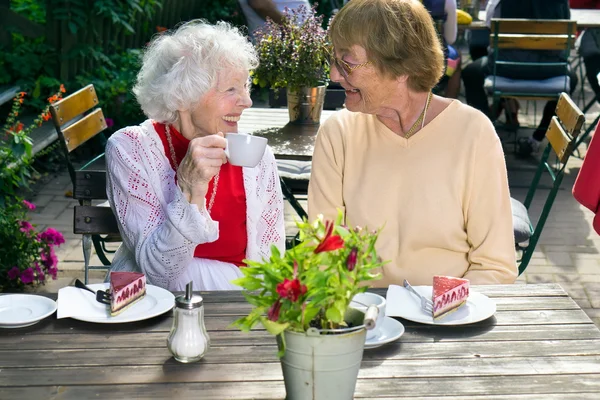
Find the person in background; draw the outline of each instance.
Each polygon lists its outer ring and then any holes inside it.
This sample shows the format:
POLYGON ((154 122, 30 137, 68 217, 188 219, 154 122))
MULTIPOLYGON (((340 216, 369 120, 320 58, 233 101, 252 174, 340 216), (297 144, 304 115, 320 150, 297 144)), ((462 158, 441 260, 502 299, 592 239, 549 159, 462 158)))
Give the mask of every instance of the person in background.
MULTIPOLYGON (((579 54, 583 59, 586 71, 586 77, 591 87, 595 94, 596 100, 600 102, 600 85, 598 81, 598 75, 600 72, 600 29, 596 28, 590 28, 583 31, 579 48, 578 50, 579 54)), ((600 0, 570 0, 570 7, 573 9, 600 9, 600 0)))
POLYGON ((125 127, 111 136, 106 147, 107 171, 107 192, 110 205, 117 218, 123 242, 114 256, 111 271, 133 271, 145 273, 148 283, 174 291, 182 291, 191 280, 195 290, 214 290, 237 289, 230 281, 243 275, 240 270, 246 259, 259 261, 270 257, 272 244, 284 251, 285 237, 283 211, 283 199, 274 156, 268 147, 257 167, 251 168, 232 166, 225 157, 226 140, 222 135, 227 132, 237 133, 239 120, 243 111, 253 104, 249 96, 249 71, 257 66, 258 58, 254 48, 238 29, 223 22, 211 25, 201 20, 186 23, 173 32, 168 31, 155 37, 146 49, 133 91, 143 111, 149 119, 138 126, 125 127))
POLYGON ((345 109, 336 112, 321 125, 316 139, 308 197, 308 215, 312 219, 321 214, 327 219, 335 219, 339 208, 344 213, 346 225, 373 229, 383 227, 377 243, 378 254, 389 263, 382 268, 383 278, 374 284, 383 288, 391 284, 402 285, 403 278, 416 285, 431 285, 433 275, 465 277, 475 284, 513 283, 517 277, 511 207, 504 153, 491 121, 479 111, 456 100, 433 95, 431 91, 444 73, 444 53, 431 17, 421 2, 412 0, 351 0, 335 15, 329 29, 333 48, 331 79, 341 84, 346 94, 345 109))
POLYGON ((283 15, 284 8, 295 9, 301 5, 305 5, 309 9, 311 6, 308 0, 238 0, 246 19, 248 27, 248 32, 251 39, 254 40, 254 31, 263 26, 267 17, 278 23, 281 22, 283 15))
MULTIPOLYGON (((486 20, 498 17, 498 8, 500 18, 558 19, 570 19, 568 0, 490 0, 487 11, 486 20)), ((467 103, 480 110, 493 119, 488 101, 488 96, 484 87, 485 78, 492 73, 494 60, 490 56, 481 58, 466 66, 462 75, 467 103)), ((518 155, 525 157, 538 150, 544 137, 556 107, 557 101, 553 100, 546 103, 541 120, 531 137, 518 139, 518 155)), ((498 75, 516 79, 545 79, 564 74, 564 67, 530 67, 502 66, 497 69, 498 75)), ((515 61, 533 62, 552 61, 565 61, 563 52, 558 51, 503 50, 506 54, 503 58, 509 58, 515 61)), ((570 85, 571 94, 577 85, 578 80, 574 71, 569 70, 570 85)), ((511 120, 516 117, 518 108, 514 107, 510 110, 511 120)))
POLYGON ((458 98, 461 82, 461 60, 460 53, 452 46, 455 42, 457 37, 457 5, 456 0, 422 0, 423 4, 430 13, 434 21, 436 28, 441 38, 445 56, 445 72, 435 90, 444 91, 447 98, 458 98))

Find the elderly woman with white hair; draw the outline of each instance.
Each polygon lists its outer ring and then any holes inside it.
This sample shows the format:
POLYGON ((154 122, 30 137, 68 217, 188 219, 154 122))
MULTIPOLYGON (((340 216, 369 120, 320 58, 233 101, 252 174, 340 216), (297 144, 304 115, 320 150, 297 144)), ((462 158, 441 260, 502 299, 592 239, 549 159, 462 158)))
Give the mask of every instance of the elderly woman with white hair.
POLYGON ((283 200, 274 156, 268 147, 259 164, 252 169, 228 164, 224 151, 226 144, 224 133, 237 133, 237 124, 243 111, 253 104, 249 96, 249 71, 257 66, 257 56, 252 46, 238 30, 223 22, 212 25, 200 20, 187 23, 172 32, 166 32, 156 37, 148 46, 133 92, 148 119, 140 125, 123 128, 111 136, 107 144, 107 191, 110 204, 117 217, 123 242, 114 257, 111 271, 134 271, 146 273, 148 283, 174 291, 183 289, 191 280, 197 290, 216 290, 237 289, 230 281, 242 275, 240 271, 245 259, 258 260, 270 257, 270 248, 273 244, 283 251, 285 240, 283 213, 283 200))

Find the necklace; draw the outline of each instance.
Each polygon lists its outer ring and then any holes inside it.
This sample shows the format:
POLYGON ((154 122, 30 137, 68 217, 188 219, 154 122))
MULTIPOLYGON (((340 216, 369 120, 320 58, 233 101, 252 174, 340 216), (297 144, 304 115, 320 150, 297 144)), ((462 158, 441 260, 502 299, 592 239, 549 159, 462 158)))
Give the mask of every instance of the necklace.
MULTIPOLYGON (((175 172, 177 172, 178 166, 175 150, 172 141, 171 133, 170 132, 170 128, 168 124, 165 124, 165 131, 167 140, 169 147, 171 158, 175 167, 175 172)), ((210 215, 214 203, 219 182, 219 173, 214 177, 213 188, 207 210, 210 215)))
POLYGON ((423 128, 425 120, 426 113, 428 108, 429 107, 432 96, 432 92, 429 92, 425 106, 422 112, 419 117, 411 127, 407 133, 405 134, 404 138, 407 139, 412 136, 415 132, 419 125, 421 125, 421 129, 423 128))

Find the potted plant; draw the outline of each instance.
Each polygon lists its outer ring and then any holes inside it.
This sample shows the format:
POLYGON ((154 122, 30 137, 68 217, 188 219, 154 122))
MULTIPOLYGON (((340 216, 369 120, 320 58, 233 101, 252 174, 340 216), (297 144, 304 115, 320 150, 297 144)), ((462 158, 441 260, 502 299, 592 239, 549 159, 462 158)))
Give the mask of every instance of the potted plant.
POLYGON ((317 16, 315 7, 309 8, 302 5, 294 10, 285 9, 282 21, 278 24, 268 18, 264 26, 258 29, 255 33, 257 50, 259 58, 259 66, 252 73, 253 83, 263 87, 269 87, 276 90, 286 88, 290 119, 291 123, 310 124, 318 124, 323 106, 329 75, 329 68, 330 46, 326 30, 322 28, 323 16, 317 16))
POLYGON ((383 265, 376 252, 375 245, 379 232, 358 227, 351 229, 340 224, 343 217, 340 211, 336 223, 318 218, 313 224, 307 221, 297 222, 300 233, 300 244, 282 254, 273 245, 271 258, 262 262, 247 261, 247 267, 242 269, 243 277, 233 282, 245 289, 244 295, 253 308, 249 315, 233 323, 246 332, 260 322, 270 334, 276 335, 288 399, 300 398, 350 399, 353 395, 364 346, 366 333, 363 323, 363 313, 350 307, 350 302, 355 295, 367 290, 365 283, 380 278, 376 270, 383 265))

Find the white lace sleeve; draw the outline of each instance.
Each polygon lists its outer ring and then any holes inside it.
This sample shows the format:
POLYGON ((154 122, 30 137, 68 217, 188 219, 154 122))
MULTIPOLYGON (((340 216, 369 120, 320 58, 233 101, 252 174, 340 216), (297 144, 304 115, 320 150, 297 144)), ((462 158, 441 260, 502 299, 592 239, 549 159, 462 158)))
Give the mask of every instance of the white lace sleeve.
POLYGON ((257 167, 249 169, 244 168, 244 176, 247 200, 247 218, 248 240, 247 258, 258 261, 269 258, 271 254, 271 245, 275 244, 282 253, 285 249, 285 231, 283 198, 275 159, 271 150, 268 146, 265 154, 257 167))
POLYGON ((150 283, 166 288, 172 287, 179 277, 189 265, 195 248, 198 244, 216 241, 218 237, 218 223, 212 220, 204 207, 198 207, 189 203, 174 182, 174 173, 156 139, 154 139, 143 126, 126 128, 116 133, 109 139, 106 149, 107 171, 107 193, 110 204, 117 217, 124 245, 135 257, 135 261, 139 269, 145 273, 150 283))

